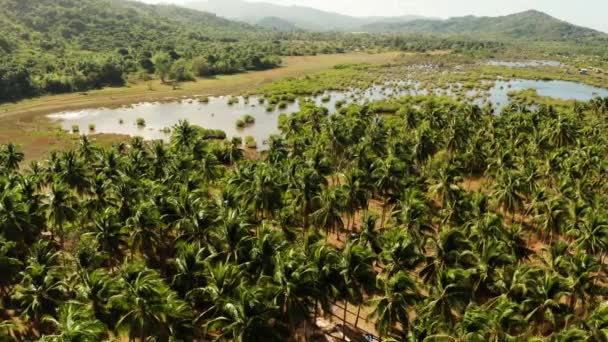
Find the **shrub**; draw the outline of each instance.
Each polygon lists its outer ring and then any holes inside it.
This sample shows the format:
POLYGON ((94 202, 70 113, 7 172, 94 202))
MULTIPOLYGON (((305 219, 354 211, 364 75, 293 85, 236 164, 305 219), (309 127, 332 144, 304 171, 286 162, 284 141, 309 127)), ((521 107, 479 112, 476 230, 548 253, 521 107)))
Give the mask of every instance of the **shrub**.
POLYGON ((251 125, 255 123, 255 119, 252 115, 248 114, 246 114, 243 119, 246 124, 251 125))
POLYGON ((282 101, 278 103, 278 107, 279 109, 283 109, 287 108, 288 104, 288 102, 284 101, 282 101))
POLYGON ((136 121, 136 125, 140 127, 145 127, 146 125, 145 119, 143 118, 137 118, 136 121))
POLYGON ((325 103, 330 101, 331 100, 331 96, 330 95, 326 95, 322 97, 321 100, 321 101, 325 103))
POLYGON ((238 136, 236 136, 232 138, 231 141, 232 144, 235 145, 239 146, 243 144, 243 139, 240 137, 238 136))
POLYGON ((178 82, 187 81, 194 81, 195 79, 190 70, 188 62, 184 60, 179 60, 172 65, 169 74, 170 79, 178 82))
POLYGON ((96 128, 95 124, 89 124, 88 127, 90 132, 94 132, 96 129, 96 128))
POLYGON ((245 121, 241 119, 238 119, 236 122, 237 129, 238 128, 244 128, 246 125, 245 121))
POLYGON ((73 125, 72 128, 72 133, 77 134, 80 132, 80 127, 77 125, 73 125))
POLYGON ((198 101, 201 103, 209 103, 210 100, 208 96, 202 96, 198 98, 198 101))
POLYGON ((212 75, 212 70, 207 60, 207 58, 201 56, 199 57, 195 57, 192 61, 192 71, 196 76, 200 77, 204 77, 212 75))
POLYGON ((252 149, 256 149, 257 147, 257 143, 254 137, 250 136, 246 136, 248 137, 245 137, 245 143, 246 147, 252 149))
POLYGON ((226 139, 226 134, 223 130, 217 129, 202 129, 201 132, 202 138, 206 140, 222 140, 226 139))

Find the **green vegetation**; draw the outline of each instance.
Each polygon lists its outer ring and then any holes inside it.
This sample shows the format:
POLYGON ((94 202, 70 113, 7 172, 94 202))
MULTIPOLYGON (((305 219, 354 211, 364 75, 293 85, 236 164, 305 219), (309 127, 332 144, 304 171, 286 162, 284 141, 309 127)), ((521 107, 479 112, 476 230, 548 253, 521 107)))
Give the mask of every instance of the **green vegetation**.
MULTIPOLYGON (((281 134, 268 139, 269 150, 254 160, 244 160, 239 140, 207 140, 213 132, 181 122, 173 128, 170 144, 137 139, 104 149, 84 135, 75 149, 53 153, 47 160, 22 167, 24 156, 14 144, 3 145, 0 154, 0 184, 3 189, 0 213, 2 327, 1 333, 19 340, 36 340, 43 336, 72 336, 78 340, 137 339, 205 340, 221 336, 227 340, 284 341, 306 323, 341 306, 361 316, 346 323, 356 326, 368 318, 382 339, 423 340, 436 335, 460 341, 476 335, 480 340, 565 339, 575 335, 582 340, 605 340, 606 267, 602 267, 608 232, 608 183, 604 174, 608 153, 608 98, 561 108, 514 105, 497 117, 474 106, 439 97, 407 97, 396 100, 398 114, 378 116, 367 106, 345 106, 342 114, 331 115, 307 102, 300 112, 281 118, 281 134)), ((248 136, 245 141, 248 147, 256 140, 248 136)))
POLYGON ((144 118, 137 118, 135 124, 136 122, 136 125, 140 127, 144 127, 146 124, 146 122, 144 118))
POLYGON ((255 119, 252 115, 248 114, 246 114, 242 119, 238 119, 236 123, 237 128, 242 128, 249 127, 255 124, 255 119))
POLYGON ((385 32, 390 31, 413 33, 461 35, 475 36, 476 39, 483 38, 490 38, 494 39, 501 38, 548 41, 571 41, 585 39, 589 42, 604 42, 608 39, 608 35, 594 30, 570 24, 538 11, 532 10, 500 17, 467 17, 451 18, 447 20, 418 20, 405 22, 387 23, 379 23, 368 25, 365 30, 385 32))
MULTIPOLYGON (((309 25, 325 25, 326 33, 305 32, 299 29, 304 22, 272 15, 280 6, 211 0, 208 6, 235 6, 234 11, 265 5, 268 11, 249 11, 266 17, 255 26, 180 7, 119 0, 0 0, 0 103, 49 93, 81 92, 54 98, 59 104, 67 97, 90 99, 89 89, 120 85, 126 99, 131 88, 178 101, 208 103, 216 85, 221 85, 228 105, 255 100, 270 113, 299 101, 299 112, 278 115, 279 135, 228 137, 225 131, 194 126, 186 121, 161 129, 168 141, 98 135, 92 123, 82 137, 78 124, 64 130, 34 115, 19 117, 0 132, 2 141, 21 139, 38 150, 58 149, 26 166, 26 155, 12 142, 0 147, 0 341, 271 341, 310 340, 324 333, 315 325, 320 318, 338 333, 345 326, 367 330, 387 341, 607 341, 608 241, 608 97, 584 103, 547 98, 532 89, 508 92, 510 104, 497 116, 487 96, 498 79, 566 80, 604 87, 608 86, 606 36, 532 11, 499 18, 454 18, 447 21, 348 17, 318 11, 309 25), (279 67, 282 57, 351 52, 404 51, 383 55, 382 64, 366 64, 372 54, 287 74, 307 76, 277 79, 284 69, 230 77, 218 75, 279 67), (487 60, 517 60, 523 58, 552 59, 562 65, 519 68, 487 65, 487 60), (314 102, 331 103, 331 91, 345 91, 348 97, 335 103, 336 114, 314 102), (368 89, 381 93, 385 100, 369 101, 368 89), (343 33, 363 26, 374 33, 343 33), (579 75, 578 68, 589 68, 588 75, 579 75), (242 82, 239 87, 227 88, 229 82, 242 82), (402 97, 405 92, 430 95, 402 97)), ((238 129, 255 125, 255 116, 245 115, 235 122, 238 129)), ((113 101, 118 89, 96 91, 113 101)), ((147 121, 141 116, 133 123, 143 131, 147 121)), ((18 117, 7 109, 1 118, 18 117)))
POLYGON ((257 147, 257 143, 254 137, 250 136, 246 136, 245 139, 245 146, 250 149, 256 149, 257 147))

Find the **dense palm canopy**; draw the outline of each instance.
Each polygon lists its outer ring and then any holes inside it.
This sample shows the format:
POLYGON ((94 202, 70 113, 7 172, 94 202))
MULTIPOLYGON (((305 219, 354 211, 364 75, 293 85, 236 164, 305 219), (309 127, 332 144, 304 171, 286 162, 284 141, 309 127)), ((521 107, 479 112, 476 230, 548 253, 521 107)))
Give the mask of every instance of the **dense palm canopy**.
POLYGON ((0 149, 0 340, 95 341, 116 338, 144 341, 193 340, 280 341, 302 335, 319 316, 331 317, 337 304, 357 313, 356 321, 332 316, 355 326, 364 320, 375 324, 378 335, 399 340, 508 341, 536 338, 560 341, 604 341, 608 336, 608 311, 602 302, 606 293, 606 253, 608 246, 608 119, 606 108, 577 103, 577 114, 567 109, 511 107, 499 116, 488 115, 478 108, 441 98, 408 97, 394 101, 397 115, 375 113, 373 105, 350 105, 331 115, 309 103, 290 117, 259 158, 244 160, 239 141, 206 141, 201 128, 180 121, 170 143, 134 141, 105 149, 84 137, 73 151, 52 153, 47 160, 24 168, 23 156, 13 144, 0 149), (471 181, 482 182, 481 190, 472 190, 471 181))

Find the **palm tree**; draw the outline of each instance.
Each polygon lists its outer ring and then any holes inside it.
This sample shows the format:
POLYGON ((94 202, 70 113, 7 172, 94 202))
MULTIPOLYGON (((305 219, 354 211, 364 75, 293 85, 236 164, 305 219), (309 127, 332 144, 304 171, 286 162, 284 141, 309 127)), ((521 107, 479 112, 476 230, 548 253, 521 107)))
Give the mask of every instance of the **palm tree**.
POLYGON ((377 279, 377 287, 381 293, 379 297, 373 299, 370 304, 374 309, 369 317, 376 319, 376 328, 382 337, 387 337, 397 329, 408 332, 410 328, 410 314, 407 312, 413 307, 423 298, 415 281, 404 271, 400 271, 392 276, 386 275, 382 276, 377 279))
POLYGON ((47 219, 51 227, 51 231, 59 236, 61 245, 63 249, 65 238, 65 225, 74 221, 77 217, 77 211, 75 207, 77 202, 76 198, 68 189, 61 185, 54 183, 48 196, 48 202, 44 206, 47 215, 47 219))
POLYGON ((56 175, 57 179, 70 188, 75 190, 79 194, 83 194, 89 185, 89 175, 85 166, 78 156, 75 151, 68 151, 61 155, 60 161, 61 169, 56 175))
MULTIPOLYGON (((360 244, 356 244, 348 242, 342 253, 342 257, 339 265, 342 278, 342 289, 341 295, 344 300, 344 310, 343 323, 346 327, 346 318, 348 302, 358 305, 358 309, 355 322, 356 329, 360 315, 361 306, 364 302, 364 296, 372 292, 375 286, 376 273, 373 268, 374 257, 372 252, 360 244)), ((343 341, 345 336, 343 333, 343 341)))
POLYGON ((308 320, 310 313, 310 308, 313 307, 313 299, 318 297, 316 283, 316 269, 306 261, 304 253, 298 250, 292 249, 276 256, 274 261, 275 267, 271 285, 274 299, 274 303, 281 311, 282 315, 287 321, 287 325, 291 336, 293 336, 295 327, 304 321, 308 320))
POLYGON ((4 168, 8 171, 13 171, 19 169, 19 165, 24 159, 24 155, 15 144, 10 143, 1 147, 3 148, 0 151, 0 162, 4 168))
POLYGON ((512 212, 512 222, 516 211, 522 208, 524 199, 520 192, 521 182, 517 174, 510 171, 505 171, 500 173, 495 185, 496 189, 492 195, 505 212, 512 212))
POLYGON ((56 330, 56 334, 48 335, 41 338, 41 341, 57 342, 64 341, 75 341, 92 342, 100 340, 105 333, 106 327, 99 321, 95 319, 90 307, 78 302, 70 301, 62 305, 58 310, 58 319, 48 316, 43 319, 44 322, 50 324, 56 330))
POLYGON ((124 231, 123 226, 117 219, 117 214, 115 210, 108 208, 99 215, 95 220, 91 231, 85 235, 93 236, 98 243, 101 251, 105 253, 109 261, 110 268, 112 268, 122 261, 122 257, 127 246, 127 233, 124 231))
POLYGON ((43 318, 47 315, 51 315, 65 298, 66 287, 63 279, 63 275, 59 266, 60 253, 55 251, 44 243, 39 243, 32 247, 32 251, 26 268, 21 273, 21 282, 15 287, 13 297, 19 308, 22 316, 27 320, 31 320, 33 329, 39 333, 43 333, 45 330, 43 323, 43 318))
POLYGON ((430 196, 439 200, 443 207, 449 207, 454 205, 457 200, 461 190, 457 183, 460 181, 457 170, 448 164, 447 164, 437 170, 437 171, 429 182, 430 184, 428 191, 430 196))
POLYGON ((178 124, 172 128, 173 133, 172 138, 172 144, 178 149, 183 149, 187 150, 191 148, 198 137, 198 129, 190 124, 188 120, 179 120, 178 124))
POLYGON ((129 332, 130 341, 134 341, 136 336, 142 341, 146 341, 151 335, 160 338, 166 338, 171 335, 172 331, 181 320, 187 318, 191 309, 185 303, 178 299, 175 293, 169 289, 155 271, 146 268, 139 263, 125 265, 121 272, 121 283, 122 291, 109 299, 109 306, 121 310, 120 318, 116 323, 118 330, 124 330, 129 332))
POLYGON ((346 198, 344 191, 341 187, 324 187, 319 195, 315 197, 315 200, 318 204, 319 209, 311 214, 313 221, 318 227, 322 227, 326 229, 326 234, 329 235, 331 231, 335 232, 339 241, 340 237, 340 233, 344 228, 344 223, 342 219, 342 214, 344 210, 346 198))
POLYGON ((575 244, 589 253, 596 254, 600 253, 603 261, 608 245, 608 220, 596 213, 591 213, 583 218, 583 222, 576 228, 571 229, 567 234, 576 238, 575 244))
POLYGON ((281 341, 285 340, 281 336, 279 327, 270 325, 269 320, 276 318, 277 307, 267 301, 263 290, 259 288, 252 289, 239 287, 237 296, 224 304, 221 309, 221 314, 214 319, 207 323, 207 329, 211 331, 218 331, 215 340, 225 339, 240 342, 252 341, 250 342, 281 341))

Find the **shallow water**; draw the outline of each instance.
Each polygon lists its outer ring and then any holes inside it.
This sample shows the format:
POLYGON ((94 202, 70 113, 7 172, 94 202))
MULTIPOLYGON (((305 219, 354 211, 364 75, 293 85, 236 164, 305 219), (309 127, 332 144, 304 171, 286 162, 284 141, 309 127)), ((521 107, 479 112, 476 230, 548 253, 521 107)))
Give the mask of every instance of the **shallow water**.
MULTIPOLYGON (((161 130, 174 126, 179 120, 187 120, 196 125, 211 129, 220 129, 226 132, 228 137, 239 136, 253 136, 263 150, 268 135, 279 133, 277 125, 279 114, 299 111, 299 102, 290 103, 286 108, 267 111, 265 104, 258 104, 258 97, 252 97, 247 101, 241 97, 238 104, 228 105, 228 97, 209 97, 209 103, 201 103, 196 100, 184 100, 166 103, 144 103, 116 109, 103 108, 61 113, 50 115, 52 119, 59 120, 64 129, 71 131, 73 126, 78 126, 81 133, 88 133, 89 124, 95 125, 95 133, 105 133, 141 136, 146 139, 166 139, 171 135, 161 130), (246 114, 252 115, 256 121, 254 125, 242 129, 236 128, 236 121, 246 114), (138 127, 135 123, 138 118, 144 118, 146 127, 138 127), (118 123, 122 119, 124 124, 118 123)), ((569 100, 587 101, 597 96, 608 97, 608 90, 572 82, 558 81, 545 81, 514 80, 510 81, 497 81, 489 93, 489 99, 499 111, 509 103, 508 93, 515 90, 536 89, 540 95, 569 100)), ((314 98, 316 103, 326 107, 333 113, 337 101, 345 100, 349 103, 359 103, 409 95, 426 95, 429 91, 420 88, 418 83, 410 81, 398 81, 381 86, 377 85, 363 91, 352 90, 343 92, 333 91, 325 93, 332 96, 329 102, 321 102, 322 95, 314 98)), ((453 95, 452 90, 442 90, 436 89, 435 94, 453 95)), ((469 91, 467 95, 472 96, 477 91, 469 91)), ((476 103, 482 104, 483 100, 477 98, 476 103)))
POLYGON ((564 66, 561 62, 556 61, 544 60, 517 61, 508 61, 494 60, 489 62, 486 64, 493 66, 501 66, 517 68, 531 67, 548 66, 555 67, 564 66))
POLYGON ((501 109, 509 103, 508 93, 514 91, 518 91, 530 89, 535 89, 539 95, 549 97, 566 100, 588 101, 598 96, 604 97, 608 97, 608 89, 599 88, 575 82, 561 81, 543 81, 521 80, 513 80, 509 81, 497 81, 494 86, 490 91, 490 99, 492 103, 497 104, 496 108, 501 109))

